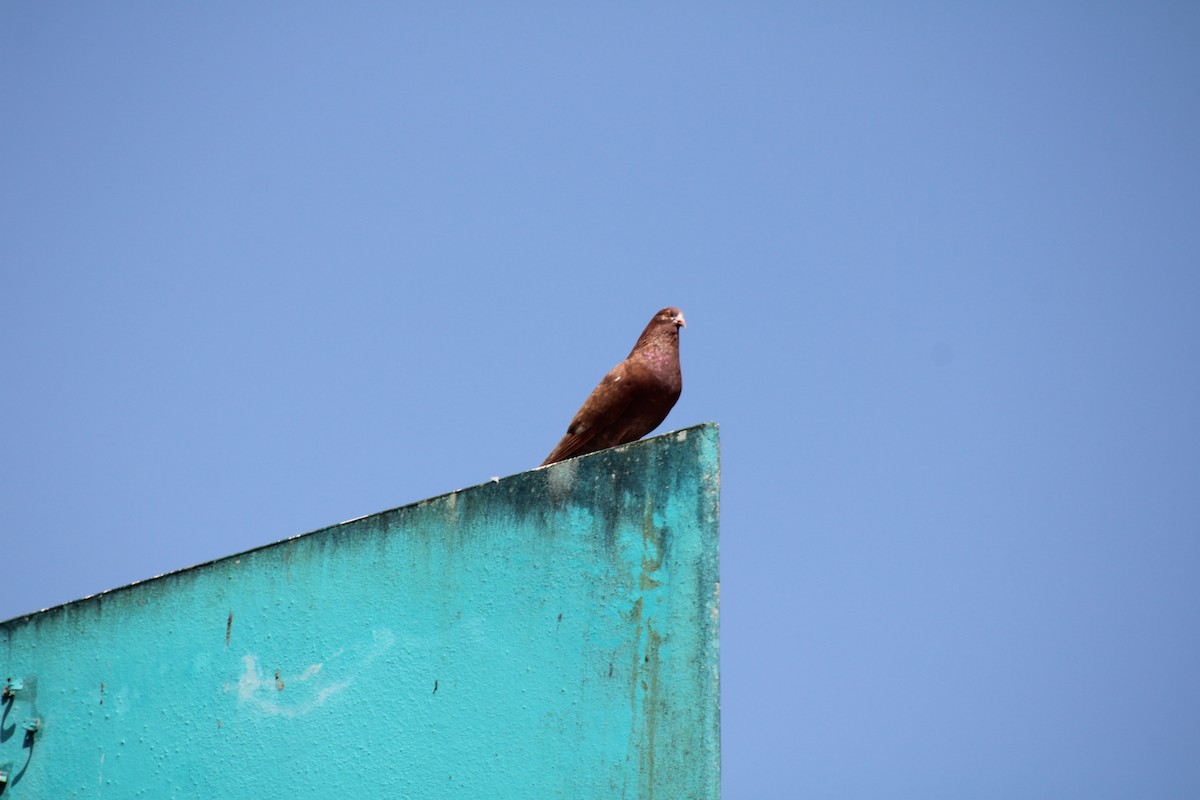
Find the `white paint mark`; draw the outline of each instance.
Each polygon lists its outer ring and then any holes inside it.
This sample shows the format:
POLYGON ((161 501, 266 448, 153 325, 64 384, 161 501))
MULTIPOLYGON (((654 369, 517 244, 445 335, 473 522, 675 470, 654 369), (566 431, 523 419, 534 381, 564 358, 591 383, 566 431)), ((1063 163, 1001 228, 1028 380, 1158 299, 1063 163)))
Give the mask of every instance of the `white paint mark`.
POLYGON ((575 458, 553 464, 548 474, 548 487, 553 495, 557 496, 568 493, 572 490, 575 483, 578 466, 578 462, 575 458))
MULTIPOLYGON (((370 642, 354 648, 360 655, 343 669, 341 664, 331 663, 329 671, 342 675, 337 678, 330 676, 322 680, 327 665, 323 662, 309 665, 297 675, 286 675, 280 670, 279 679, 288 689, 282 692, 278 689, 274 673, 268 675, 261 669, 258 656, 250 653, 243 655, 244 671, 237 683, 237 692, 239 701, 256 709, 265 715, 292 718, 308 714, 354 684, 363 670, 393 647, 396 638, 389 629, 373 630, 370 642)), ((340 649, 331 656, 331 661, 338 662, 345 650, 340 649)))
POLYGON ((296 680, 300 682, 305 682, 318 673, 319 673, 323 666, 323 664, 314 664, 306 668, 296 680))

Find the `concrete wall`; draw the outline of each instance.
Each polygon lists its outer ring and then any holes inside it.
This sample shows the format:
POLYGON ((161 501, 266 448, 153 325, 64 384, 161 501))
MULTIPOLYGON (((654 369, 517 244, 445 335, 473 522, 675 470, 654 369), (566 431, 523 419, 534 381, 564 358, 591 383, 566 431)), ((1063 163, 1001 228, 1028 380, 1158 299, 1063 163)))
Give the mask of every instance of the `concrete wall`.
POLYGON ((0 624, 0 674, 22 684, 0 707, 0 768, 8 772, 2 798, 388 798, 717 798, 719 793, 718 598, 718 436, 711 423, 522 474, 364 518, 0 624), (41 728, 30 733, 22 726, 36 718, 41 728))

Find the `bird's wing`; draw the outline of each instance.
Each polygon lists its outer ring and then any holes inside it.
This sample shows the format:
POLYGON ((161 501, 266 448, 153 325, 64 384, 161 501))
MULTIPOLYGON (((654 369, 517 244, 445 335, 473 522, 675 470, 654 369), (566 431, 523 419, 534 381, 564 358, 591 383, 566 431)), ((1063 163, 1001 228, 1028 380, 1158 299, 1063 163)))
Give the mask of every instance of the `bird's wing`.
POLYGON ((543 465, 569 458, 583 450, 598 433, 605 430, 619 420, 632 401, 636 391, 633 381, 629 381, 629 371, 623 361, 610 371, 588 397, 569 425, 567 433, 545 460, 543 465))

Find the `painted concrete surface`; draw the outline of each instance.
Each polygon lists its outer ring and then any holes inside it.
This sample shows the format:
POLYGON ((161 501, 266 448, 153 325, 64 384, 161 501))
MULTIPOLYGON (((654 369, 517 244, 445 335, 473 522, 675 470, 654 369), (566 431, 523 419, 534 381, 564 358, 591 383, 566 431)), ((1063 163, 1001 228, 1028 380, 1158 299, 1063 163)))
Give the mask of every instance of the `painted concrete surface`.
POLYGON ((717 798, 719 794, 718 589, 718 433, 712 423, 524 473, 323 530, 0 624, 0 679, 10 675, 14 689, 0 701, 0 768, 8 773, 2 799, 17 798, 553 798, 717 798))

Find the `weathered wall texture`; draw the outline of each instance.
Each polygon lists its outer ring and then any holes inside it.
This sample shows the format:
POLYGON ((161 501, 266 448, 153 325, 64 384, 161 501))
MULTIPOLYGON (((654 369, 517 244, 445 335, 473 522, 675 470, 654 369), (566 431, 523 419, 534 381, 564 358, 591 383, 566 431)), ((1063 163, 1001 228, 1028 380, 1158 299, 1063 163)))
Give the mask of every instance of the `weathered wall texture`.
POLYGON ((2 798, 432 798, 716 798, 719 793, 718 624, 718 437, 711 423, 522 474, 361 519, 0 624, 0 673, 24 684, 0 706, 0 767, 9 774, 2 798), (30 735, 22 724, 36 717, 42 727, 30 735))

